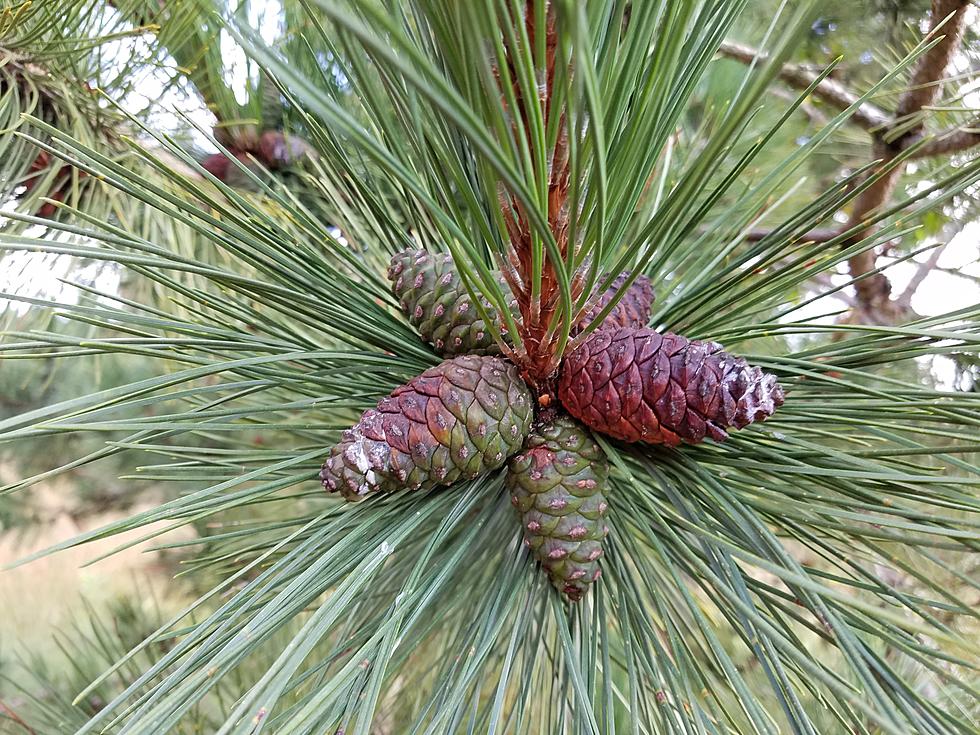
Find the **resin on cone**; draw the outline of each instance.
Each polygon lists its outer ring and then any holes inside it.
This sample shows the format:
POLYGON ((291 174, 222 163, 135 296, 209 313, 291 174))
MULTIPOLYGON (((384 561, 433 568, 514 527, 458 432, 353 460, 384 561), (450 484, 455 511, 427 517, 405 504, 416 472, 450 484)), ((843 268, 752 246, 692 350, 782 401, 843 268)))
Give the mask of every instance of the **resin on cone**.
MULTIPOLYGON (((599 329, 631 327, 645 327, 649 321, 655 296, 651 281, 647 276, 640 275, 626 290, 622 297, 601 323, 599 329)), ((586 313, 578 324, 578 330, 584 329, 618 293, 632 272, 624 270, 612 283, 586 313)))
POLYGON ((578 601, 600 575, 599 560, 603 553, 602 544, 608 530, 605 520, 608 506, 604 493, 608 474, 608 462, 602 450, 585 428, 569 416, 560 416, 532 431, 520 453, 513 456, 508 463, 507 483, 520 518, 526 543, 548 574, 551 581, 569 600, 578 601))
POLYGON ((465 355, 444 362, 424 372, 379 401, 376 408, 366 411, 355 426, 344 432, 341 442, 333 448, 320 473, 321 480, 326 490, 339 492, 349 500, 358 500, 371 493, 449 485, 459 480, 472 478, 502 466, 508 457, 520 448, 530 429, 533 416, 532 395, 513 365, 496 357, 465 355))
POLYGON ((675 446, 681 442, 698 443, 707 436, 717 441, 726 440, 729 427, 742 428, 751 423, 766 419, 783 403, 784 394, 775 377, 724 351, 717 343, 696 341, 674 334, 661 334, 649 328, 635 329, 624 328, 616 330, 598 329, 565 359, 557 393, 566 410, 594 430, 628 442, 642 442, 675 446))
MULTIPOLYGON (((449 254, 431 254, 423 250, 406 250, 396 254, 391 261, 387 274, 393 285, 393 292, 410 321, 424 339, 433 345, 437 353, 445 357, 461 354, 499 354, 499 349, 462 281, 449 254)), ((495 314, 495 309, 483 298, 481 302, 486 314, 495 314)), ((500 283, 505 294, 510 294, 509 288, 500 275, 500 283)), ((517 312, 516 301, 511 301, 511 310, 517 312)), ((505 331, 502 324, 498 324, 498 331, 505 331)))

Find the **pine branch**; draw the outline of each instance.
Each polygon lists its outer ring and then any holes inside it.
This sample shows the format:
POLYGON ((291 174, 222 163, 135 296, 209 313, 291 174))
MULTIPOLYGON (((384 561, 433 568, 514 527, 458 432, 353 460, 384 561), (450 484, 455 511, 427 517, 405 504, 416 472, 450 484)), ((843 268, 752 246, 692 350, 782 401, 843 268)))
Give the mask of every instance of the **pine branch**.
MULTIPOLYGON (((812 93, 813 96, 841 111, 848 109, 859 101, 861 97, 836 80, 828 78, 821 80, 812 93)), ((889 124, 891 119, 887 112, 866 101, 861 103, 851 118, 853 122, 868 131, 876 131, 889 124)), ((719 53, 726 58, 739 61, 745 64, 764 61, 767 55, 745 44, 731 41, 724 41, 719 48, 719 53)), ((796 64, 784 64, 778 74, 779 78, 796 89, 804 90, 810 87, 818 77, 816 73, 796 64)))
MULTIPOLYGON (((965 126, 957 126, 936 134, 934 139, 911 154, 909 159, 919 159, 949 155, 963 151, 980 144, 980 117, 965 126)), ((818 84, 812 95, 841 112, 858 102, 860 97, 840 82, 827 78, 818 84)), ((894 126, 893 116, 874 104, 864 101, 851 116, 850 121, 871 133, 876 134, 894 126)), ((723 41, 718 52, 726 58, 742 62, 747 65, 767 58, 766 54, 743 43, 731 41, 723 41)), ((786 63, 777 76, 794 89, 806 90, 819 75, 800 65, 786 63)), ((922 84, 920 89, 914 89, 916 82, 910 82, 908 96, 911 105, 912 96, 926 98, 930 92, 937 96, 941 86, 935 79, 922 84)), ((819 110, 811 106, 804 105, 799 109, 813 121, 819 124, 825 123, 826 119, 819 110)), ((903 143, 895 144, 907 147, 913 141, 914 135, 903 136, 903 143)), ((940 52, 948 54, 948 48, 941 44, 940 52)), ((775 90, 777 96, 786 96, 779 90, 775 90)))
POLYGON ((10 721, 19 726, 30 735, 37 735, 37 731, 31 727, 11 708, 0 699, 0 710, 2 710, 10 721))
MULTIPOLYGON (((807 232, 802 236, 797 239, 803 243, 807 241, 819 243, 826 242, 840 236, 841 232, 838 228, 817 228, 807 232)), ((758 228, 749 231, 745 236, 745 239, 750 242, 758 242, 770 236, 774 230, 767 228, 758 228)))
MULTIPOLYGON (((868 220, 889 202, 898 184, 905 167, 904 162, 895 166, 894 161, 908 144, 921 135, 924 123, 923 109, 935 103, 941 92, 940 81, 962 36, 968 0, 933 0, 931 13, 932 23, 927 38, 943 33, 943 38, 923 54, 897 107, 896 122, 902 123, 900 138, 884 134, 876 136, 874 144, 874 157, 880 161, 876 170, 883 174, 857 196, 844 231, 853 231, 845 245, 852 244, 864 239, 872 230, 868 220)), ((891 283, 883 273, 873 273, 878 252, 870 248, 849 259, 850 274, 855 280, 855 286, 862 313, 873 321, 893 321, 902 316, 904 309, 891 299, 891 283)))
POLYGON ((940 258, 947 248, 949 243, 948 242, 934 248, 928 259, 917 265, 916 271, 903 292, 896 300, 905 310, 911 310, 911 300, 914 295, 925 279, 936 267, 940 258))
POLYGON ((966 273, 960 268, 937 267, 936 270, 971 282, 980 286, 980 276, 977 276, 966 273))
POLYGON ((210 26, 213 21, 208 12, 209 8, 204 3, 169 4, 163 0, 110 0, 106 3, 133 25, 152 31, 158 41, 174 59, 183 76, 203 100, 219 121, 243 118, 241 107, 235 100, 233 91, 222 77, 220 57, 213 56, 212 47, 217 44, 218 31, 210 26))
MULTIPOLYGON (((896 120, 901 121, 920 114, 924 109, 934 104, 941 94, 942 85, 938 83, 943 79, 952 57, 959 45, 965 28, 966 12, 970 4, 969 0, 933 0, 931 11, 931 24, 928 37, 934 38, 942 34, 937 43, 920 58, 905 93, 901 97, 895 113, 896 120)), ((912 131, 907 131, 905 135, 921 132, 924 120, 919 118, 912 131)))
MULTIPOLYGON (((190 523, 207 528, 207 537, 172 546, 199 550, 186 567, 206 580, 200 596, 83 691, 114 684, 83 733, 107 729, 196 731, 367 732, 388 707, 400 730, 607 731, 620 721, 652 733, 665 723, 690 732, 707 723, 724 732, 926 732, 973 735, 973 721, 947 690, 972 694, 968 673, 947 663, 976 656, 968 631, 978 585, 961 573, 958 560, 977 549, 976 401, 930 387, 917 370, 924 358, 976 346, 978 308, 906 325, 869 328, 785 316, 819 298, 797 300, 814 278, 824 288, 847 252, 786 237, 830 221, 856 176, 818 196, 758 247, 720 250, 678 235, 706 218, 701 192, 720 169, 732 181, 759 156, 730 153, 768 82, 735 94, 733 124, 711 136, 704 156, 678 150, 679 184, 664 194, 658 216, 602 229, 633 209, 658 155, 741 4, 672 0, 635 4, 630 43, 615 45, 623 3, 591 4, 575 71, 585 82, 595 60, 595 98, 586 99, 557 72, 570 117, 609 152, 610 214, 590 201, 569 211, 601 246, 596 266, 639 264, 671 291, 655 321, 732 344, 757 343, 762 367, 779 373, 791 396, 772 424, 731 437, 728 442, 659 452, 611 442, 615 518, 593 604, 565 609, 529 562, 498 476, 487 476, 452 491, 396 492, 346 507, 311 487, 326 436, 350 424, 351 414, 435 358, 401 317, 381 273, 409 223, 423 246, 445 246, 472 281, 485 277, 487 248, 506 257, 495 198, 509 195, 527 212, 513 234, 557 241, 560 207, 551 206, 554 136, 541 145, 541 116, 531 158, 514 149, 499 97, 513 89, 492 83, 483 50, 514 26, 495 2, 382 4, 332 0, 298 16, 298 29, 329 19, 328 34, 309 34, 308 58, 288 59, 257 39, 242 42, 249 54, 268 65, 308 124, 331 214, 358 236, 350 249, 283 187, 266 186, 264 202, 247 196, 207 197, 199 183, 174 172, 155 150, 133 149, 169 179, 166 188, 54 129, 48 131, 87 171, 186 227, 220 256, 212 265, 179 250, 183 233, 155 228, 132 232, 125 221, 92 221, 84 239, 8 238, 10 250, 106 259, 150 279, 166 296, 146 307, 114 297, 59 305, 59 312, 100 329, 93 338, 41 331, 0 346, 0 357, 102 353, 153 358, 153 375, 0 420, 0 438, 14 446, 68 435, 115 439, 94 457, 71 454, 48 477, 124 450, 150 459, 140 476, 181 485, 174 498, 58 546, 190 523), (347 39, 352 63, 344 101, 323 95, 318 79, 335 38, 347 39), (652 36, 675 44, 676 54, 647 54, 652 36), (198 274, 209 286, 185 288, 173 274, 198 274), (872 564, 904 572, 910 581, 897 582, 872 564), (383 194, 364 160, 387 177, 383 194), (503 26, 473 27, 468 12, 503 26), (195 706, 214 720, 194 727, 195 706)), ((749 182, 735 203, 711 205, 717 230, 745 231, 783 186, 776 175, 749 182)), ((909 194, 902 207, 911 219, 977 182, 975 172, 909 194)), ((528 110, 543 113, 531 62, 521 53, 528 110)), ((576 177, 590 146, 567 140, 576 177)), ((151 129, 146 137, 186 162, 174 141, 151 129)), ((31 486, 30 476, 1 491, 31 486)))
MULTIPOLYGON (((968 0, 933 0, 931 12, 932 23, 927 38, 943 35, 919 60, 893 116, 869 103, 861 103, 850 119, 873 135, 873 154, 879 165, 868 176, 881 175, 857 196, 847 223, 839 229, 823 229, 809 232, 801 239, 825 243, 850 230, 845 247, 858 242, 870 234, 871 225, 866 223, 890 201, 904 171, 906 164, 893 165, 897 156, 921 139, 925 120, 924 111, 936 102, 941 93, 943 77, 963 34, 968 0)), ((891 300, 891 284, 883 273, 875 272, 876 250, 866 250, 849 259, 849 269, 855 285, 862 318, 874 322, 895 321, 907 311, 907 299, 891 300)), ((980 132, 970 128, 948 130, 907 157, 923 158, 960 152, 980 143, 980 132)), ((818 84, 813 95, 842 111, 858 102, 860 97, 838 82, 826 78, 818 84)), ((818 77, 799 65, 785 64, 778 77, 799 90, 809 87, 818 77)), ((723 56, 748 64, 766 56, 751 47, 736 42, 724 42, 719 50, 723 56)), ((749 232, 749 241, 761 240, 769 234, 768 229, 749 232)))
MULTIPOLYGON (((97 140, 108 150, 119 151, 126 147, 121 135, 127 128, 126 118, 115 110, 101 107, 101 91, 122 95, 128 83, 124 78, 104 74, 98 77, 101 89, 95 91, 89 82, 95 78, 98 43, 94 46, 81 40, 86 30, 111 34, 117 39, 138 34, 132 28, 121 32, 108 20, 73 17, 66 9, 56 25, 43 26, 31 36, 33 24, 52 11, 44 9, 36 19, 23 7, 24 13, 8 30, 0 48, 0 129, 4 130, 0 170, 0 206, 15 203, 18 208, 44 218, 54 218, 59 210, 56 202, 69 202, 73 205, 92 201, 93 182, 85 180, 87 175, 37 146, 31 138, 42 138, 31 118, 41 119, 79 136, 97 140)), ((9 229, 22 226, 0 217, 0 228, 9 229)), ((103 199, 100 206, 109 204, 103 199)))
POLYGON ((963 152, 973 147, 980 145, 980 118, 976 118, 965 126, 958 126, 937 134, 934 139, 920 147, 909 156, 912 159, 919 159, 951 155, 963 152))

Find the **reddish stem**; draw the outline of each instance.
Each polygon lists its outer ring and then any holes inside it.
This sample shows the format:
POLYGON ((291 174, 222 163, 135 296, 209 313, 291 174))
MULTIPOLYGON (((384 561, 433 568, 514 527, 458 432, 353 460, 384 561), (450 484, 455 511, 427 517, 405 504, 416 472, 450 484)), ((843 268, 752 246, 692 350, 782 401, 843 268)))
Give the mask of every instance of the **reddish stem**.
MULTIPOLYGON (((501 198, 505 224, 511 245, 510 260, 512 272, 505 275, 514 293, 522 318, 519 327, 523 348, 516 356, 526 380, 538 390, 539 396, 548 396, 557 366, 555 356, 558 338, 550 328, 557 312, 560 294, 557 270, 562 264, 554 264, 546 251, 542 265, 541 287, 535 299, 531 289, 533 240, 530 218, 523 205, 510 192, 503 192, 501 198)), ((541 105, 545 128, 550 124, 552 114, 559 114, 559 132, 554 148, 547 157, 549 169, 547 200, 547 223, 562 258, 567 257, 569 244, 569 214, 568 197, 570 178, 564 110, 551 110, 558 56, 557 18, 553 6, 548 5, 545 27, 545 56, 538 76, 539 92, 535 99, 525 99, 517 80, 517 72, 512 59, 508 58, 508 67, 514 87, 513 94, 523 128, 515 124, 512 128, 515 135, 530 128, 530 105, 541 105)), ((533 50, 537 44, 538 22, 533 9, 525 8, 524 22, 529 44, 533 50)), ((580 284, 580 279, 574 279, 574 284, 580 284)))

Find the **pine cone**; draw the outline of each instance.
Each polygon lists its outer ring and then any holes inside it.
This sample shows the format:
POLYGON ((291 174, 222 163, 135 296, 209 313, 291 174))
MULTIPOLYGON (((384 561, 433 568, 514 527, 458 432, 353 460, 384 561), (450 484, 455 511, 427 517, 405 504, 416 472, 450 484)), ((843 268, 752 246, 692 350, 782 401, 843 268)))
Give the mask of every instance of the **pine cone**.
POLYGON ((549 423, 536 428, 528 438, 521 452, 510 459, 508 466, 507 483, 512 495, 512 502, 519 514, 527 545, 548 573, 552 583, 572 601, 578 601, 600 574, 598 560, 602 554, 602 542, 608 532, 605 517, 608 507, 604 494, 609 465, 602 450, 585 428, 568 416, 560 416, 549 423))
MULTIPOLYGON (((462 282, 450 254, 431 254, 423 250, 406 250, 396 254, 391 261, 387 275, 393 283, 393 292, 412 324, 424 339, 433 344, 438 354, 449 357, 459 354, 499 354, 500 350, 462 282)), ((495 313, 495 309, 483 298, 482 303, 487 313, 495 313)), ((511 293, 502 276, 498 276, 505 294, 511 293)), ((511 301, 511 309, 516 312, 516 301, 511 301)), ((503 332, 504 326, 498 323, 498 329, 503 332)))
POLYGON ((424 488, 450 484, 502 466, 508 457, 519 449, 530 428, 533 414, 531 393, 514 366, 498 358, 467 355, 448 360, 427 370, 379 401, 376 408, 364 412, 357 424, 343 434, 342 441, 333 448, 320 473, 321 482, 328 491, 337 491, 353 502, 372 492, 424 488))
POLYGON ((87 173, 81 170, 74 170, 70 165, 62 163, 46 151, 41 151, 31 164, 28 170, 28 175, 23 182, 23 190, 20 194, 15 193, 15 198, 25 196, 41 183, 50 168, 55 168, 57 173, 51 187, 42 195, 53 201, 41 203, 37 210, 33 212, 34 216, 50 219, 58 212, 58 206, 52 202, 64 202, 71 192, 73 187, 72 178, 73 174, 80 181, 87 177, 87 173))
POLYGON ((316 158, 316 152, 306 141, 299 137, 276 130, 267 130, 259 136, 258 149, 259 158, 267 168, 274 170, 293 165, 305 158, 316 158))
MULTIPOLYGON (((630 286, 620 300, 603 321, 598 329, 646 326, 650 319, 651 309, 655 296, 651 281, 647 276, 640 275, 630 286)), ((630 275, 631 271, 623 271, 613 282, 586 313, 577 325, 579 330, 584 329, 614 297, 630 275)))
POLYGON ((775 377, 723 351, 719 344, 689 340, 676 334, 661 334, 649 328, 598 330, 565 359, 557 394, 568 412, 593 429, 625 441, 655 443, 677 446, 681 441, 694 444, 709 436, 718 442, 726 439, 728 427, 742 428, 752 422, 765 420, 784 402, 784 394, 775 377))

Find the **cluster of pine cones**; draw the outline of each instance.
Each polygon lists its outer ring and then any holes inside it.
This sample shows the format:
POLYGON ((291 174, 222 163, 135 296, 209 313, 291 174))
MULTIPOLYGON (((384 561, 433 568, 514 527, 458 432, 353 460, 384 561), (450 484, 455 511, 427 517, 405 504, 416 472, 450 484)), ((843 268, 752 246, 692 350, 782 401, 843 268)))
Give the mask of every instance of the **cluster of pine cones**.
MULTIPOLYGON (((504 359, 448 256, 410 249, 393 257, 388 273, 394 292, 410 321, 446 360, 394 390, 350 428, 331 452, 319 475, 325 487, 354 502, 371 493, 447 485, 507 466, 506 481, 522 525, 526 544, 567 599, 577 601, 600 575, 599 561, 608 530, 606 489, 608 461, 589 429, 623 441, 669 445, 726 439, 726 429, 766 419, 783 401, 783 393, 774 376, 723 351, 722 346, 646 329, 654 294, 649 279, 638 277, 595 331, 564 359, 558 381, 558 404, 542 409, 512 363, 504 359)), ((595 302, 574 330, 580 332, 621 289, 629 274, 621 274, 595 302)), ((485 314, 495 313, 489 303, 483 303, 485 314)))

